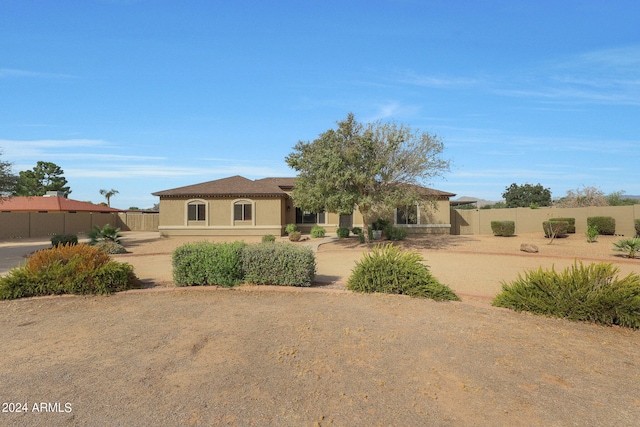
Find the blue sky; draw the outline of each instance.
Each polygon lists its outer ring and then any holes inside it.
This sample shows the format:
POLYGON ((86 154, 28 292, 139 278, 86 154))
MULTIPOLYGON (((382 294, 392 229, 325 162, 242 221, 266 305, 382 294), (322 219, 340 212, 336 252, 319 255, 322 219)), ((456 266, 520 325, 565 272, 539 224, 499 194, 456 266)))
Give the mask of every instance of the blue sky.
POLYGON ((74 199, 101 202, 100 188, 120 191, 111 201, 115 208, 150 207, 157 201, 152 192, 239 174, 251 179, 269 176, 294 176, 284 160, 298 140, 312 140, 353 111, 359 121, 393 120, 442 137, 452 170, 429 184, 436 189, 498 201, 509 184, 540 183, 558 197, 583 186, 597 186, 606 193, 622 190, 631 195, 640 194, 639 164, 640 131, 640 3, 636 1, 528 1, 415 1, 411 0, 365 1, 212 1, 110 0, 56 1, 0 0, 0 145, 2 160, 13 162, 15 172, 33 168, 38 160, 56 162, 64 171, 74 199))

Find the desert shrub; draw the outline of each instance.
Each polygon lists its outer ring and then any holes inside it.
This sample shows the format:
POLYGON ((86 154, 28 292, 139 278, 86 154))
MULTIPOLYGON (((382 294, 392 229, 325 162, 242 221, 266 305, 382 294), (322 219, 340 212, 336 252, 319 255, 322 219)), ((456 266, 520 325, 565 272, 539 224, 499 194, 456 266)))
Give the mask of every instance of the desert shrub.
POLYGON ((576 233, 575 232, 575 218, 550 218, 549 221, 564 221, 568 222, 567 233, 572 234, 576 233))
POLYGON ((125 248, 120 244, 110 240, 103 240, 105 241, 100 241, 94 244, 95 247, 100 249, 109 254, 122 254, 127 252, 125 248))
POLYGON ((354 235, 361 235, 363 231, 362 228, 358 227, 353 227, 351 231, 354 235))
POLYGON ((632 238, 628 239, 624 239, 613 243, 615 251, 625 252, 629 258, 635 258, 636 252, 640 250, 640 238, 632 238))
POLYGON ((312 227, 311 232, 311 234, 310 232, 312 238, 323 238, 325 235, 326 231, 324 227, 316 225, 317 226, 312 227))
POLYGON ((398 227, 390 226, 385 229, 385 234, 388 239, 394 241, 398 241, 406 239, 407 235, 408 234, 406 229, 402 227, 398 227))
POLYGON ((349 229, 346 227, 338 227, 336 231, 338 237, 341 238, 348 238, 350 233, 349 229))
POLYGON ((600 234, 603 235, 615 235, 615 220, 613 217, 601 216, 596 217, 587 217, 587 225, 590 226, 590 225, 597 226, 600 234))
POLYGON ((243 277, 241 259, 242 250, 247 246, 245 242, 232 242, 218 243, 204 242, 188 243, 177 248, 172 254, 173 275, 174 283, 179 286, 216 285, 225 286, 234 286, 241 282, 243 277))
POLYGON ((515 232, 515 221, 491 221, 491 227, 492 231, 495 236, 504 236, 506 237, 513 236, 515 232))
POLYGON ((450 288, 438 282, 431 274, 426 266, 422 264, 423 258, 417 252, 403 251, 392 244, 376 245, 371 253, 365 253, 362 259, 357 262, 347 282, 347 288, 354 291, 370 293, 374 292, 409 295, 415 297, 422 297, 437 300, 458 300, 458 298, 450 288))
POLYGON ((38 251, 28 258, 24 266, 10 271, 7 276, 0 278, 0 299, 5 299, 45 295, 66 294, 108 294, 128 289, 139 284, 131 265, 114 261, 104 252, 97 248, 83 244, 74 245, 66 244, 38 251))
POLYGON ((276 241, 276 239, 274 235, 269 234, 264 236, 261 238, 262 243, 272 243, 276 241))
POLYGON ((291 224, 287 224, 285 228, 285 231, 288 235, 292 233, 293 232, 297 231, 297 227, 295 223, 294 225, 293 223, 291 224))
POLYGON ((117 243, 121 243, 120 240, 122 236, 120 233, 120 228, 115 228, 109 224, 105 224, 101 230, 99 226, 94 226, 92 230, 89 232, 87 234, 90 239, 89 245, 93 245, 100 241, 113 241, 117 243))
POLYGON ((548 238, 553 236, 558 237, 566 237, 568 234, 568 229, 569 225, 567 221, 554 221, 550 220, 548 221, 544 221, 542 224, 545 235, 548 238))
POLYGON ((503 283, 502 290, 493 301, 493 305, 555 317, 566 318, 570 320, 589 321, 607 325, 618 325, 634 328, 640 328, 640 276, 632 273, 620 280, 617 276, 619 269, 608 263, 595 263, 585 266, 579 262, 559 273, 554 270, 539 270, 526 272, 523 278, 520 274, 518 279, 509 284, 503 283))
POLYGON ((598 227, 594 225, 589 225, 585 234, 587 238, 587 242, 589 243, 593 243, 597 241, 599 234, 598 227))
POLYGON ((640 219, 636 219, 635 218, 634 223, 635 228, 636 236, 640 237, 640 219))
POLYGON ((372 223, 371 228, 374 230, 378 230, 383 231, 388 227, 390 226, 390 221, 386 219, 380 218, 378 218, 372 223))
POLYGON ((301 237, 301 233, 298 231, 291 231, 293 232, 289 233, 289 240, 292 241, 300 241, 301 237))
POLYGON ((65 245, 67 244, 74 245, 78 244, 78 239, 77 235, 73 234, 63 234, 59 235, 55 234, 57 235, 52 236, 51 241, 52 247, 56 247, 60 245, 65 245))
POLYGON ((246 246, 242 251, 241 262, 245 282, 261 285, 308 286, 314 281, 316 269, 315 257, 311 247, 298 246, 287 243, 277 243, 266 245, 262 244, 246 246))

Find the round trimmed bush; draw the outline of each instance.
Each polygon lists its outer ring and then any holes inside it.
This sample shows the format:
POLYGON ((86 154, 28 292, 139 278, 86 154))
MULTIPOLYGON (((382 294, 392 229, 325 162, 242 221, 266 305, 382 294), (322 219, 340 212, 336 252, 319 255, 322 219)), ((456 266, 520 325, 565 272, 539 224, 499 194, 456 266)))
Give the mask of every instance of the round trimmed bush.
POLYGON ((264 243, 273 243, 277 240, 276 239, 274 235, 268 234, 269 235, 264 235, 261 240, 263 244, 264 243))
POLYGON ((551 220, 545 221, 542 224, 546 239, 555 234, 555 237, 567 237, 568 233, 569 225, 568 221, 551 220))
POLYGON ((491 221, 491 227, 492 231, 495 236, 500 236, 509 237, 514 235, 515 231, 515 221, 491 221))
POLYGON ((346 227, 338 227, 336 231, 338 237, 341 238, 348 238, 350 233, 349 229, 346 227))
POLYGON ((301 233, 298 231, 293 231, 289 233, 289 240, 292 241, 300 241, 301 237, 301 233))

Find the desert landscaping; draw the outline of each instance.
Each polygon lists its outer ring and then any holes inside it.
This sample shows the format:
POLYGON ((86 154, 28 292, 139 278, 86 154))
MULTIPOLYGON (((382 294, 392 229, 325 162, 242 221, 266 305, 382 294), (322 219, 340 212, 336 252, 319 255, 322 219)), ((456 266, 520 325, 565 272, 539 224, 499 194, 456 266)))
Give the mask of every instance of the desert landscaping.
MULTIPOLYGON (((501 282, 513 280, 524 271, 541 267, 562 269, 578 261, 615 263, 621 274, 640 273, 640 260, 627 258, 611 249, 616 236, 603 236, 590 245, 580 233, 550 243, 541 233, 511 237, 439 235, 408 239, 397 244, 421 254, 435 277, 452 288, 463 301, 445 303, 402 296, 352 293, 344 287, 351 270, 366 248, 355 239, 312 239, 302 243, 316 247, 317 278, 311 289, 243 285, 233 289, 210 287, 178 288, 172 284, 171 252, 191 238, 159 238, 157 233, 126 233, 123 242, 129 252, 113 258, 132 264, 144 287, 108 296, 59 296, 0 301, 0 339, 4 345, 0 371, 3 408, 0 424, 15 426, 84 425, 104 426, 193 425, 421 425, 454 426, 519 425, 634 426, 640 421, 640 331, 541 317, 491 306, 491 299, 501 290, 501 282), (521 252, 521 243, 537 244, 539 253, 521 252)), ((17 253, 31 251, 43 242, 0 241, 0 274, 20 262, 17 253)))

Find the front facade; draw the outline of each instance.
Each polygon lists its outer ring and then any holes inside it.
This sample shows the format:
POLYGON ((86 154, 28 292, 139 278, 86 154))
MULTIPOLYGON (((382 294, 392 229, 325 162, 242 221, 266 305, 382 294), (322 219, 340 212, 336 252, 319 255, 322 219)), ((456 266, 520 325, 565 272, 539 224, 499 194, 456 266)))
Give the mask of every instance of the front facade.
MULTIPOLYGON (((157 192, 152 194, 160 197, 160 210, 159 233, 164 236, 257 236, 271 234, 278 236, 283 235, 286 225, 293 223, 304 233, 309 232, 314 225, 322 225, 328 233, 333 233, 339 226, 362 227, 362 217, 357 209, 350 215, 340 215, 329 212, 306 212, 296 207, 290 194, 295 184, 295 178, 266 178, 254 181, 240 176, 234 176, 213 181, 157 192)), ((454 194, 421 188, 425 196, 436 200, 436 209, 422 209, 418 206, 396 209, 393 222, 399 226, 406 227, 410 233, 422 232, 431 233, 449 233, 450 225, 449 200, 454 194)))

